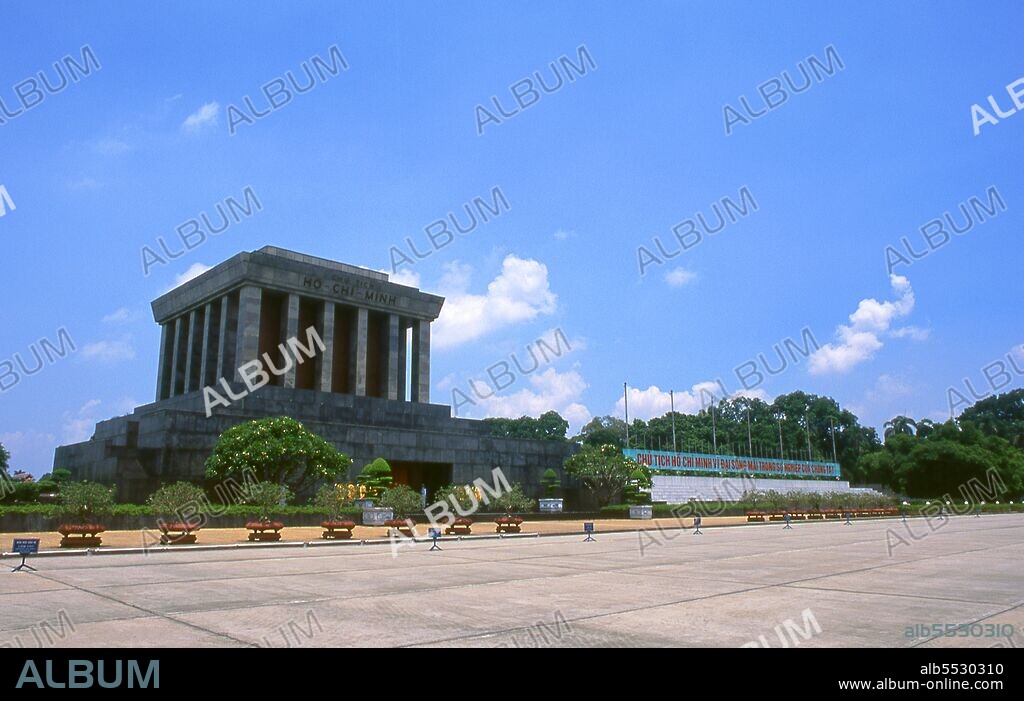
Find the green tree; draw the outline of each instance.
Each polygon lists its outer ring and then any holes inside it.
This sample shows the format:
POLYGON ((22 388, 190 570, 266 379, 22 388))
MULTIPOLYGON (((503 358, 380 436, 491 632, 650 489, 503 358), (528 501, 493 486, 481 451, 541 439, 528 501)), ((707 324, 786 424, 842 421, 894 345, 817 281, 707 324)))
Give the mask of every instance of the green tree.
POLYGON ((399 484, 386 489, 381 493, 379 502, 381 506, 392 509, 396 518, 409 517, 421 511, 421 495, 406 484, 399 484))
POLYGON ((10 453, 5 448, 1 442, 0 445, 0 473, 7 473, 9 466, 10 453))
POLYGON ((547 498, 554 498, 561 483, 558 473, 553 468, 547 468, 543 474, 541 480, 541 484, 547 498))
POLYGON ((886 439, 898 434, 902 434, 915 435, 918 422, 909 417, 899 415, 885 422, 883 435, 886 439))
POLYGON ((511 485, 510 489, 505 491, 498 497, 491 500, 491 505, 495 511, 502 511, 510 515, 517 513, 531 512, 536 506, 536 501, 525 494, 521 486, 517 483, 511 485))
POLYGON ((386 489, 390 488, 393 482, 391 466, 382 458, 377 458, 370 463, 366 465, 356 479, 357 484, 365 485, 367 492, 367 497, 373 499, 377 499, 386 489))
POLYGON ((1018 389, 1005 393, 986 398, 964 410, 958 418, 959 423, 969 422, 975 425, 982 433, 1003 438, 1018 448, 1024 449, 1024 389, 1018 389))
POLYGON ((264 481, 250 486, 246 499, 246 504, 255 508, 257 519, 261 521, 270 521, 275 510, 284 505, 292 498, 293 493, 287 486, 274 482, 264 481))
POLYGON ((339 476, 345 476, 352 460, 319 436, 308 430, 299 422, 287 417, 275 417, 242 423, 227 430, 220 436, 212 454, 206 462, 206 477, 213 479, 223 479, 229 476, 250 472, 258 479, 284 485, 298 492, 322 480, 333 480, 339 476))
MULTIPOLYGON (((148 502, 156 515, 168 519, 182 518, 181 514, 186 507, 200 506, 207 500, 203 488, 183 480, 172 484, 163 486, 158 489, 149 497, 148 502)), ((196 513, 198 508, 189 510, 190 515, 196 513)))
POLYGON ((347 490, 339 489, 337 484, 325 484, 320 487, 311 503, 328 519, 337 520, 343 515, 343 510, 351 505, 351 501, 348 499, 347 490))
POLYGON ((564 464, 564 469, 566 473, 575 477, 592 493, 600 506, 607 505, 620 495, 628 483, 634 470, 638 468, 647 470, 634 460, 624 457, 619 447, 610 444, 602 446, 585 446, 577 453, 566 460, 564 464))
POLYGON ((573 440, 591 446, 612 445, 618 447, 624 447, 625 443, 626 424, 623 420, 610 416, 595 417, 582 428, 580 432, 573 440))
POLYGON ((518 438, 538 440, 552 440, 565 441, 569 423, 555 411, 549 411, 536 418, 524 416, 515 419, 505 418, 488 418, 483 420, 490 428, 491 434, 497 437, 508 438, 518 438))
POLYGON ((91 482, 71 482, 64 485, 61 494, 61 501, 58 511, 63 518, 70 519, 79 524, 94 523, 98 519, 110 514, 114 503, 112 489, 102 484, 91 482))

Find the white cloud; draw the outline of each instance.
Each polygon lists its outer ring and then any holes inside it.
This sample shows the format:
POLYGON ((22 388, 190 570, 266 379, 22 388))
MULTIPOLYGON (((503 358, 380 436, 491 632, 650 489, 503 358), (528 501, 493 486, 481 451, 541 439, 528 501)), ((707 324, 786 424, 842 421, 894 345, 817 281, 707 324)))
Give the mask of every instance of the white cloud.
POLYGON ((132 311, 126 307, 121 307, 106 315, 102 319, 102 323, 117 324, 125 323, 138 320, 140 315, 136 312, 132 311))
POLYGON ((182 129, 188 132, 195 133, 206 127, 215 125, 217 121, 220 109, 218 102, 211 102, 203 105, 195 112, 188 116, 182 124, 182 129))
POLYGON ((193 263, 188 269, 176 276, 173 284, 167 291, 178 287, 211 269, 211 267, 202 263, 193 263))
POLYGON ((909 338, 916 341, 923 341, 928 339, 930 335, 930 329, 927 329, 914 326, 907 326, 893 330, 890 335, 894 338, 909 338))
POLYGON ((899 296, 895 301, 880 302, 873 298, 861 300, 855 312, 849 316, 851 324, 839 326, 836 331, 837 343, 826 343, 809 357, 809 371, 812 375, 847 372, 857 365, 871 358, 884 345, 878 336, 888 331, 894 320, 906 316, 913 310, 915 303, 914 293, 906 277, 890 274, 890 282, 893 289, 899 296))
POLYGON ((116 137, 108 137, 92 142, 92 149, 98 154, 106 156, 112 156, 121 155, 129 151, 131 147, 127 142, 116 137))
POLYGON ((691 271, 688 271, 682 268, 676 268, 666 273, 665 280, 668 285, 675 288, 681 287, 693 281, 697 278, 697 274, 691 271))
POLYGON ((550 290, 547 267, 538 261, 509 255, 503 261, 501 273, 489 283, 486 295, 467 293, 470 275, 470 266, 453 263, 446 266, 440 289, 447 298, 438 320, 432 325, 432 345, 437 348, 453 347, 475 340, 500 328, 535 319, 538 315, 555 313, 558 297, 550 290))
POLYGON ((93 190, 102 187, 101 183, 93 178, 89 177, 84 177, 74 181, 70 181, 68 184, 68 188, 72 190, 93 190))
POLYGON ((62 428, 63 440, 64 444, 82 442, 90 439, 93 434, 96 423, 102 420, 130 413, 138 403, 132 398, 125 397, 110 403, 109 407, 105 406, 104 402, 98 399, 91 399, 84 404, 75 412, 64 413, 62 428))
POLYGON ((404 268, 394 273, 389 273, 389 281, 397 284, 404 285, 416 288, 420 288, 420 275, 409 268, 404 268))
POLYGON ((575 237, 575 231, 567 231, 560 229, 554 232, 553 236, 556 240, 563 241, 575 237))
POLYGON ((591 414, 581 400, 584 391, 588 385, 576 369, 561 373, 550 367, 543 371, 529 376, 530 386, 508 394, 490 394, 493 390, 479 381, 474 384, 479 394, 466 393, 473 404, 468 404, 462 396, 458 396, 458 403, 453 395, 453 405, 459 403, 459 416, 517 418, 524 415, 536 417, 543 413, 553 410, 557 412, 570 423, 570 433, 575 433, 591 418, 591 414))
MULTIPOLYGON (((630 420, 637 418, 645 420, 662 416, 670 412, 674 400, 675 411, 684 414, 697 414, 705 407, 722 399, 744 397, 760 399, 769 403, 771 397, 761 387, 753 390, 741 390, 726 397, 722 395, 721 387, 715 382, 707 381, 695 384, 688 390, 674 392, 671 397, 669 390, 661 390, 657 385, 652 385, 645 389, 631 387, 627 390, 630 420)), ((625 399, 620 397, 615 404, 615 415, 624 417, 625 399)))
POLYGON ((124 340, 116 341, 105 340, 87 344, 81 349, 81 356, 89 360, 98 360, 104 362, 111 362, 129 360, 133 359, 135 355, 134 349, 130 343, 124 340))
POLYGON ((11 454, 10 471, 23 470, 32 474, 37 478, 51 470, 53 459, 53 452, 57 445, 56 436, 50 433, 34 431, 15 431, 0 434, 0 442, 11 454))

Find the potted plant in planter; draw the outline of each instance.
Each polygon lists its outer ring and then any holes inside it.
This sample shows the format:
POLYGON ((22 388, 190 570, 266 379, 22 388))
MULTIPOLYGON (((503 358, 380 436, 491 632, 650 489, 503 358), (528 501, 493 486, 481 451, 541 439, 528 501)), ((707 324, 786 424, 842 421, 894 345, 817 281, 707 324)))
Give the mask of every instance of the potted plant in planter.
POLYGON ((403 535, 407 537, 414 537, 412 515, 420 511, 421 495, 405 484, 393 486, 382 491, 379 497, 379 502, 382 508, 390 510, 392 517, 385 520, 383 524, 391 534, 391 529, 396 529, 403 535))
POLYGON ((321 486, 314 499, 314 504, 325 515, 325 520, 320 524, 324 531, 322 535, 322 539, 348 539, 352 537, 352 530, 356 523, 344 517, 343 510, 352 503, 348 497, 348 490, 346 485, 339 485, 329 484, 321 486))
POLYGON ((356 479, 356 484, 365 490, 365 497, 357 504, 363 508, 363 517, 362 521, 364 525, 382 525, 385 520, 394 518, 394 513, 388 514, 386 507, 373 506, 379 502, 380 496, 384 491, 392 486, 393 481, 391 467, 383 458, 377 458, 365 466, 356 479))
POLYGON ((88 482, 70 482, 63 485, 61 492, 61 501, 59 512, 62 519, 57 531, 63 536, 59 547, 99 547, 103 541, 98 535, 106 530, 100 521, 100 518, 111 513, 113 504, 112 490, 104 485, 88 482))
POLYGON ((281 537, 280 531, 284 524, 271 518, 274 509, 285 504, 292 495, 291 490, 286 486, 271 482, 261 482, 250 486, 246 503, 254 507, 257 513, 256 518, 246 523, 246 528, 251 531, 248 537, 249 541, 272 542, 279 541, 281 537))
POLYGON ((629 505, 629 514, 631 519, 651 519, 653 515, 650 493, 646 490, 650 488, 652 484, 650 472, 642 467, 637 467, 630 473, 629 478, 623 490, 626 501, 629 505))
POLYGON ((532 511, 536 505, 536 501, 526 495, 519 484, 512 484, 510 490, 507 490, 491 503, 506 515, 495 518, 496 532, 503 533, 516 533, 521 532, 521 525, 525 519, 515 514, 532 511))
POLYGON ((471 527, 473 523, 471 516, 480 506, 480 494, 478 489, 472 485, 458 485, 453 483, 438 489, 434 495, 434 503, 441 502, 451 503, 454 514, 454 519, 446 525, 446 532, 452 534, 467 535, 471 533, 471 527))
POLYGON ((563 512, 563 499, 555 497, 560 486, 560 479, 556 471, 549 467, 543 474, 541 481, 541 485, 544 491, 544 498, 541 498, 538 503, 540 512, 563 512))
MULTIPOLYGON (((196 532, 200 530, 201 524, 198 519, 192 520, 183 518, 186 507, 193 507, 198 504, 202 504, 206 497, 203 488, 188 482, 180 481, 174 484, 162 486, 149 497, 148 502, 157 517, 157 526, 162 534, 160 540, 161 544, 191 544, 196 542, 196 532)), ((189 513, 196 514, 197 510, 193 509, 189 513)))

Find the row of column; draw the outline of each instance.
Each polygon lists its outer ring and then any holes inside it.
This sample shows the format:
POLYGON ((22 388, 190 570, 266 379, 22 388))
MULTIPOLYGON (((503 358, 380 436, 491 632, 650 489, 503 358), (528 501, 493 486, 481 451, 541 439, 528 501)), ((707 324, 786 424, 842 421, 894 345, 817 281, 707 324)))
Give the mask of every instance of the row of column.
MULTIPOLYGON (((315 304, 316 312, 301 323, 303 299, 298 294, 286 293, 282 303, 279 333, 264 339, 261 354, 261 334, 267 334, 277 312, 266 304, 267 293, 257 286, 243 286, 238 290, 162 324, 157 401, 218 384, 221 378, 241 382, 238 368, 268 352, 276 353, 276 344, 294 338, 306 346, 307 330, 312 323, 325 345, 324 352, 314 346, 313 367, 312 375, 293 362, 278 383, 285 387, 314 389, 326 392, 343 391, 360 396, 373 395, 395 400, 429 403, 430 322, 389 313, 375 319, 375 330, 381 334, 372 344, 377 352, 372 361, 379 386, 368 388, 368 351, 370 347, 370 311, 364 307, 353 307, 320 300, 305 300, 308 307, 315 304), (335 348, 336 341, 348 344, 346 348, 335 348), (346 361, 349 367, 341 368, 336 365, 346 361)), ((275 301, 282 298, 270 293, 275 301)))

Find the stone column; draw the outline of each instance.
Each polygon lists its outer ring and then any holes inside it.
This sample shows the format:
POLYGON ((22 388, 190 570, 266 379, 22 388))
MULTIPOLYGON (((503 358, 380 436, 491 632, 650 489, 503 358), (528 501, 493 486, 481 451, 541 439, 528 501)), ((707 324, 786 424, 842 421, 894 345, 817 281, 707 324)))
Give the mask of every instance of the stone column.
POLYGON ((367 364, 368 316, 368 310, 362 307, 358 309, 354 319, 350 345, 352 351, 350 355, 350 386, 354 394, 358 396, 366 396, 367 364))
POLYGON ((234 369, 227 367, 227 363, 228 355, 227 351, 229 312, 230 300, 227 294, 220 299, 220 313, 218 335, 218 353, 214 380, 217 384, 223 378, 230 380, 234 373, 234 369))
POLYGON ((408 383, 407 366, 408 359, 407 326, 404 320, 400 320, 399 329, 398 362, 398 399, 405 402, 408 383))
POLYGON ((211 348, 211 341, 213 338, 211 331, 213 304, 208 302, 205 306, 202 336, 202 344, 199 380, 197 389, 201 389, 207 386, 211 382, 208 375, 214 367, 216 362, 215 358, 210 355, 216 352, 216 348, 211 348))
POLYGON ((259 354, 259 334, 260 330, 262 293, 260 288, 250 285, 242 286, 240 291, 236 338, 235 367, 233 371, 235 381, 243 381, 238 368, 245 364, 258 358, 259 354))
POLYGON ((321 337, 326 348, 317 358, 317 382, 316 386, 319 391, 326 392, 332 392, 334 340, 335 306, 333 302, 325 301, 321 310, 318 324, 321 337))
POLYGON ((388 400, 398 400, 399 372, 399 338, 401 326, 399 316, 395 314, 388 314, 388 333, 386 349, 387 390, 386 395, 388 400))
MULTIPOLYGON (((289 293, 286 302, 286 313, 283 323, 283 342, 289 354, 292 350, 288 344, 288 339, 297 338, 299 334, 299 314, 300 300, 299 295, 293 293, 289 293)), ((296 384, 296 376, 297 360, 293 357, 290 369, 285 374, 283 378, 283 386, 286 388, 295 388, 296 384)))
POLYGON ((412 400, 421 403, 429 403, 430 369, 430 322, 426 320, 415 320, 413 324, 412 351, 412 400))
POLYGON ((173 347, 171 363, 171 372, 168 397, 173 397, 178 395, 177 387, 179 378, 182 374, 184 369, 181 363, 182 348, 183 338, 182 317, 178 317, 173 320, 174 327, 173 338, 173 347))
POLYGON ((171 351, 173 340, 173 334, 169 327, 168 322, 161 324, 161 335, 159 355, 156 397, 157 401, 170 397, 167 387, 171 375, 171 359, 168 357, 171 351))
POLYGON ((195 390, 193 378, 194 371, 198 369, 194 361, 197 354, 199 341, 197 331, 198 321, 197 310, 192 310, 188 315, 187 353, 185 367, 185 379, 184 392, 188 393, 195 390))

